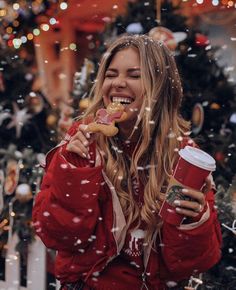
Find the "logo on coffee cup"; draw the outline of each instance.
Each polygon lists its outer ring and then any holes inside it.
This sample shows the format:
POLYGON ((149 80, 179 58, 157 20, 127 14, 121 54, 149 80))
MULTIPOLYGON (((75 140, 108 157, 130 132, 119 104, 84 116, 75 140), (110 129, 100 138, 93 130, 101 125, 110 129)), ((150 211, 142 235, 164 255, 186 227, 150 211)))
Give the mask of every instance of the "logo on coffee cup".
POLYGON ((174 185, 169 188, 168 193, 166 200, 170 205, 174 205, 174 201, 177 200, 191 200, 191 198, 184 195, 182 192, 183 187, 178 185, 174 185))

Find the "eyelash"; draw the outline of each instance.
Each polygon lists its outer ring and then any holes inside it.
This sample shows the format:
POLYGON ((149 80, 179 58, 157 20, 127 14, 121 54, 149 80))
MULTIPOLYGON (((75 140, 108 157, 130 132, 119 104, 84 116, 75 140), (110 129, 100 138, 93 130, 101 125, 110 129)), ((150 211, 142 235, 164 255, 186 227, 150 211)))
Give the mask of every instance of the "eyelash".
MULTIPOLYGON (((131 75, 128 77, 137 79, 141 77, 140 75, 131 75)), ((105 78, 112 78, 116 77, 116 75, 105 75, 105 78)))

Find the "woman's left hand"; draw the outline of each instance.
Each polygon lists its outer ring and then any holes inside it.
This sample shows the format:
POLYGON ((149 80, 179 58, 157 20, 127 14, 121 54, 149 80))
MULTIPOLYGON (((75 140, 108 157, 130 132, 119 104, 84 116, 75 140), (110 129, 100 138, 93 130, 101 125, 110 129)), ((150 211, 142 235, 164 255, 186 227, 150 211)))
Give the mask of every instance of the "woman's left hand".
POLYGON ((205 185, 203 188, 202 192, 194 190, 195 189, 189 189, 183 188, 182 193, 186 196, 191 198, 191 200, 176 200, 174 201, 174 205, 176 209, 176 212, 181 214, 187 217, 197 217, 203 210, 205 206, 206 202, 205 198, 205 194, 210 190, 211 186, 211 179, 208 177, 206 180, 205 185))

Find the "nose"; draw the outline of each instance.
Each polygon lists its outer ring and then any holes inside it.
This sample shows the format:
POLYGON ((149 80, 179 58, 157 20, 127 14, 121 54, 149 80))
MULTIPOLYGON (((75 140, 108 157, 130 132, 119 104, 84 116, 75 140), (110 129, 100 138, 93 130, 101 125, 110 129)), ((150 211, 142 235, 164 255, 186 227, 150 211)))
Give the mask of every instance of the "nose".
POLYGON ((126 81, 124 77, 119 76, 117 77, 113 80, 112 85, 114 88, 125 88, 126 86, 126 81))

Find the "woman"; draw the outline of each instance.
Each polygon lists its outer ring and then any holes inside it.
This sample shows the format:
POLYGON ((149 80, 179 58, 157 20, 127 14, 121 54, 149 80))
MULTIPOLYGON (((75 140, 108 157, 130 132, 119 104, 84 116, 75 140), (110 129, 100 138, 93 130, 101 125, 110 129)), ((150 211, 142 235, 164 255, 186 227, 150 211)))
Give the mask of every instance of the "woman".
POLYGON ((179 283, 194 274, 206 271, 220 259, 220 233, 215 210, 213 206, 214 198, 210 182, 207 179, 204 193, 189 189, 184 191, 185 196, 192 197, 191 201, 179 201, 176 205, 176 211, 185 216, 184 224, 178 227, 163 221, 158 215, 172 171, 178 157, 177 150, 192 142, 188 138, 189 124, 181 118, 178 112, 182 97, 182 91, 180 79, 173 56, 163 44, 145 36, 124 36, 113 43, 103 57, 92 93, 93 103, 81 121, 75 122, 62 143, 49 153, 46 159, 46 171, 41 190, 36 199, 33 216, 36 231, 47 247, 57 249, 56 274, 62 285, 61 289, 86 289, 111 290, 145 289, 154 290, 167 289, 171 286, 181 287, 179 283), (117 124, 119 131, 115 137, 107 137, 102 134, 88 132, 87 124, 93 120, 97 110, 107 106, 112 102, 119 102, 125 107, 126 119, 117 124))

